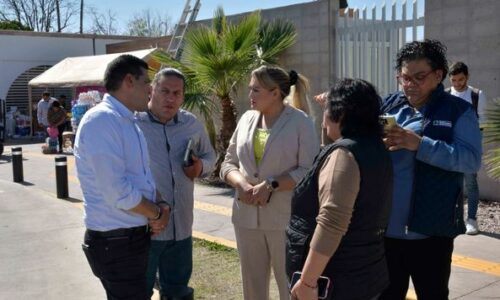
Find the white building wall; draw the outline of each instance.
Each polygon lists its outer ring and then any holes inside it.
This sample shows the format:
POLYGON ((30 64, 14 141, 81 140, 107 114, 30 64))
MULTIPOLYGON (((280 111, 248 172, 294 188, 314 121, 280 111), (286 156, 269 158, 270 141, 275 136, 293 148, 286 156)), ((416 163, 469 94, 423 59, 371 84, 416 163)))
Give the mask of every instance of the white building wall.
POLYGON ((91 35, 80 36, 72 34, 52 34, 5 31, 0 30, 0 98, 5 99, 10 86, 17 77, 24 72, 34 67, 42 65, 54 65, 66 57, 94 55, 94 49, 93 44, 95 40, 95 54, 106 54, 106 44, 122 42, 129 40, 127 36, 121 39, 113 38, 95 38, 91 35))

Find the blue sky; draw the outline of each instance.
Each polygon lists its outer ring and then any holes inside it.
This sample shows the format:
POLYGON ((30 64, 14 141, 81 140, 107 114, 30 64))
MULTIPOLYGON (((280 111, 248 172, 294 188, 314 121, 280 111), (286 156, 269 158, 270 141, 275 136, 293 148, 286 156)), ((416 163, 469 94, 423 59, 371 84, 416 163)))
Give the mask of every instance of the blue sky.
MULTIPOLYGON (((172 23, 176 23, 180 17, 186 1, 178 0, 143 0, 139 1, 133 0, 85 0, 85 5, 90 5, 98 9, 102 12, 106 12, 109 9, 116 13, 119 31, 122 32, 126 29, 126 22, 136 14, 148 8, 152 11, 160 13, 162 16, 166 15, 170 16, 172 23)), ((217 6, 222 5, 227 15, 256 10, 289 5, 300 3, 311 2, 311 0, 220 0, 201 0, 201 7, 197 18, 198 20, 210 18, 217 6)), ((356 7, 361 8, 365 6, 371 8, 375 3, 379 8, 383 0, 348 0, 349 7, 356 7)), ((423 6, 424 0, 418 0, 420 6, 419 15, 423 15, 423 6)), ((87 17, 85 21, 88 27, 91 17, 87 17)), ((413 0, 407 0, 410 7, 413 0)), ((385 3, 392 3, 394 0, 390 0, 385 3)), ((380 7, 377 13, 380 14, 380 7)), ((397 0, 398 3, 403 0, 397 0)), ((397 14, 401 14, 398 10, 397 14)))

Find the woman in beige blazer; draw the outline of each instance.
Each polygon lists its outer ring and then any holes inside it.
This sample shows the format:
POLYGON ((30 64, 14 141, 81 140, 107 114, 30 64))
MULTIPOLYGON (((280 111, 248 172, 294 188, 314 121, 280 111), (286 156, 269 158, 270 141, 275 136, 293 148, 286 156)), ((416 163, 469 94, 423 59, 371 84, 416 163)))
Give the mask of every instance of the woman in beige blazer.
POLYGON ((290 94, 291 86, 295 86, 294 105, 306 108, 305 96, 307 89, 307 79, 293 71, 289 73, 278 67, 262 66, 252 72, 249 88, 249 99, 252 110, 247 111, 241 118, 231 139, 221 170, 221 178, 236 189, 232 215, 241 265, 244 299, 249 300, 265 300, 269 298, 270 271, 272 267, 278 287, 281 300, 289 299, 289 294, 285 269, 285 228, 290 218, 292 190, 311 166, 314 158, 319 150, 319 141, 312 121, 304 112, 285 103, 284 99, 290 94))

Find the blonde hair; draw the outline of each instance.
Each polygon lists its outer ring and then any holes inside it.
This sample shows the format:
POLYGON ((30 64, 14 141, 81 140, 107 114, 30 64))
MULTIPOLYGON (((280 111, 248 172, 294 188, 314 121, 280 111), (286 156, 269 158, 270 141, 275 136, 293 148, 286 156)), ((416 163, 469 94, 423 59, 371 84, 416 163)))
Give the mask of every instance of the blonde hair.
POLYGON ((252 76, 255 77, 262 86, 269 89, 279 88, 282 100, 290 96, 291 100, 290 105, 307 113, 309 112, 307 97, 307 94, 309 90, 309 83, 306 77, 292 70, 288 73, 280 67, 263 65, 252 71, 252 76), (294 89, 291 89, 293 85, 294 89))

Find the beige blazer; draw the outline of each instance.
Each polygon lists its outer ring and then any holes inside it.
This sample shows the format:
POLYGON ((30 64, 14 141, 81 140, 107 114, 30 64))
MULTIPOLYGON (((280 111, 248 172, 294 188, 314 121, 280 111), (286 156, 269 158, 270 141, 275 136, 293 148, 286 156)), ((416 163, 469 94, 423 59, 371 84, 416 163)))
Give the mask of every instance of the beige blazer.
MULTIPOLYGON (((266 144, 263 156, 259 166, 255 162, 253 138, 261 115, 259 111, 249 110, 242 116, 230 141, 220 174, 223 181, 229 172, 239 170, 250 184, 257 184, 269 177, 276 177, 287 173, 298 183, 312 165, 314 158, 319 151, 319 140, 312 121, 304 112, 287 105, 278 119, 274 124, 266 144)), ((268 204, 262 207, 249 205, 237 200, 237 192, 233 204, 232 221, 235 226, 254 229, 277 230, 284 230, 289 220, 291 212, 291 202, 292 190, 274 192, 268 204)))

